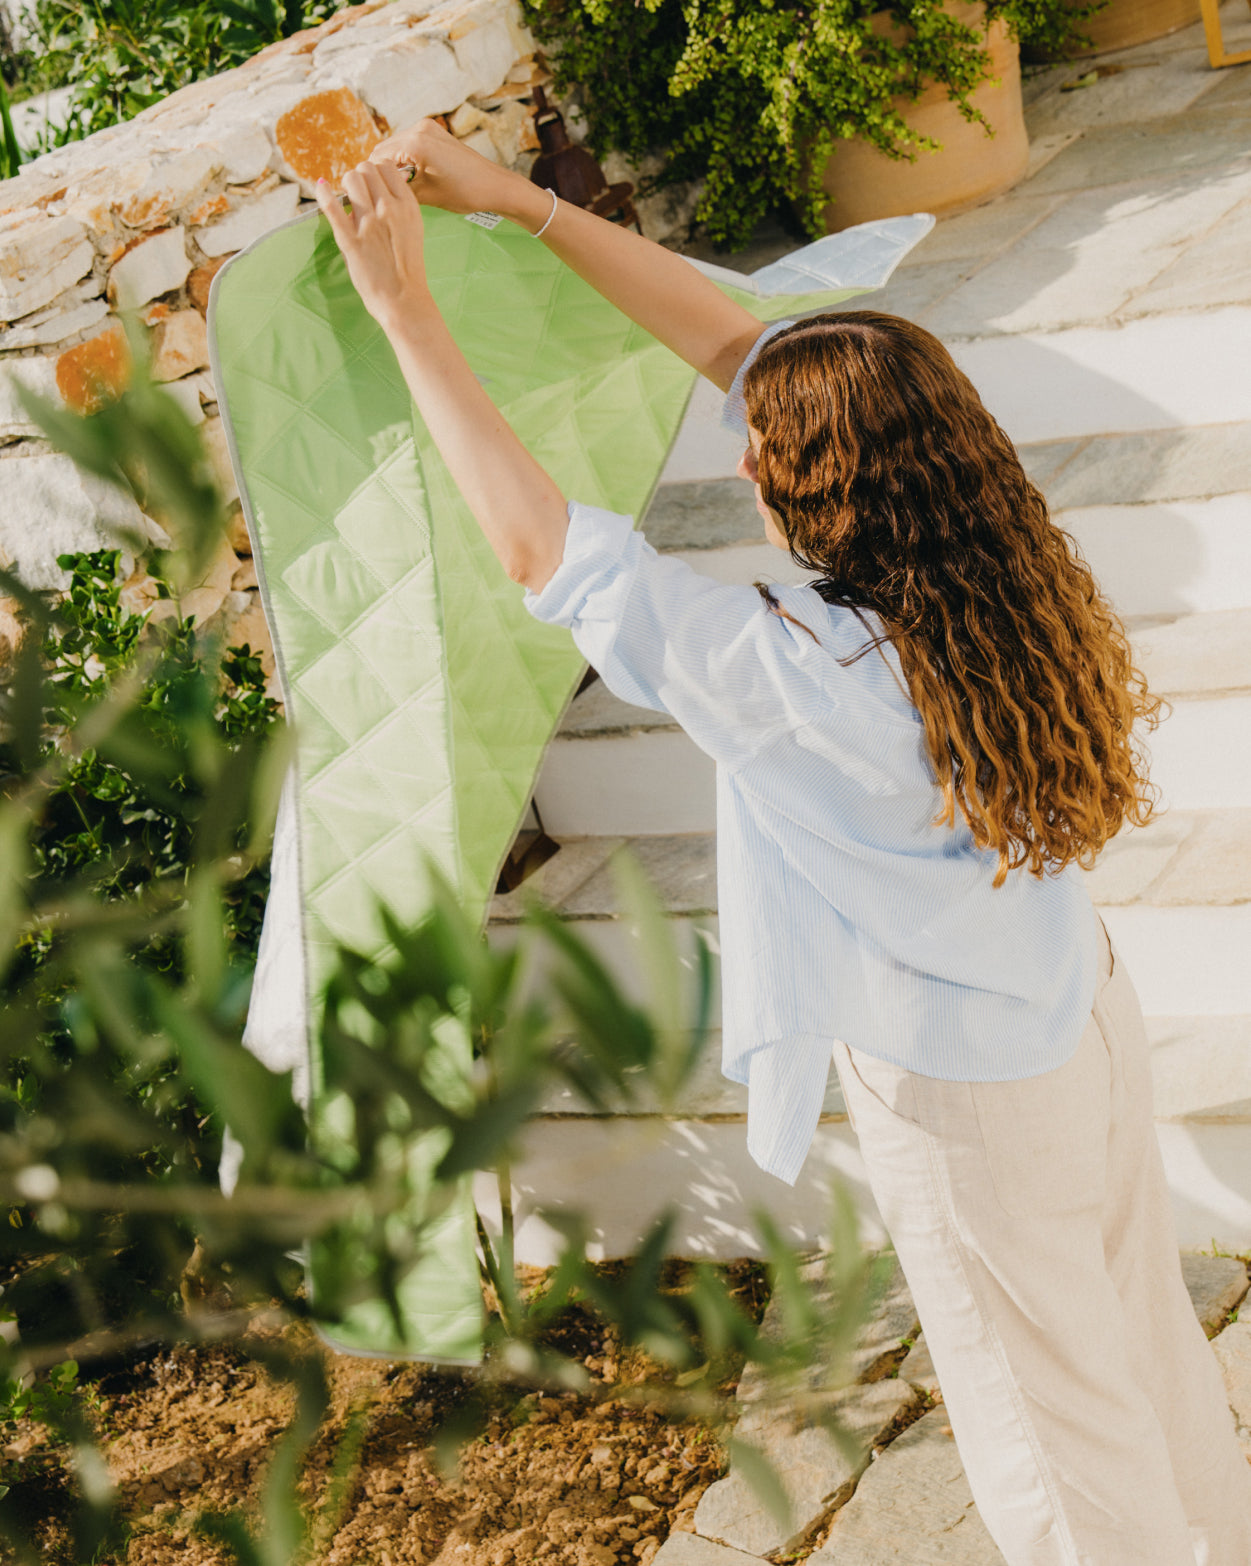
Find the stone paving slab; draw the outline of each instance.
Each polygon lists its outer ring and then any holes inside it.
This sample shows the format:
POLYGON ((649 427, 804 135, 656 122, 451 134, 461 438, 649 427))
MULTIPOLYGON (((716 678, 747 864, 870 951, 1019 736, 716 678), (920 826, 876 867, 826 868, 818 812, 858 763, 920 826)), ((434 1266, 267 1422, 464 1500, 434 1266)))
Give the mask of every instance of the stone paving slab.
POLYGON ((648 539, 657 550, 710 549, 764 538, 762 519, 755 508, 753 490, 743 479, 726 478, 664 483, 658 485, 642 524, 648 539))
POLYGON ((1075 60, 1047 73, 1025 110, 1030 137, 1072 129, 1087 130, 1177 116, 1196 104, 1206 107, 1206 96, 1212 84, 1206 52, 1201 49, 1179 70, 1177 60, 1163 54, 1123 66, 1118 73, 1100 76, 1081 89, 1065 91, 1065 86, 1092 74, 1089 63, 1075 60))
POLYGON ((1243 1122, 1251 1115, 1251 1015, 1217 1015, 1213 1016, 1158 1016, 1145 1018, 1152 1051, 1154 1110, 1158 1125, 1167 1120, 1222 1122, 1228 1120, 1243 1122))
POLYGON ((872 1444, 919 1395, 907 1384, 891 1379, 844 1388, 830 1396, 829 1405, 854 1437, 862 1454, 857 1462, 850 1464, 826 1432, 817 1426, 796 1427, 784 1419, 740 1420, 738 1434, 758 1448, 777 1470, 793 1509, 794 1529, 789 1534, 773 1520, 741 1473, 736 1471, 709 1487, 696 1507, 695 1522, 697 1533, 750 1554, 769 1554, 799 1545, 840 1501, 869 1463, 872 1444))
POLYGON ((1182 1274, 1197 1316, 1209 1339, 1220 1333, 1228 1313, 1241 1303, 1248 1291, 1248 1274, 1246 1265, 1236 1257, 1211 1256, 1183 1252, 1181 1256, 1182 1274))
MULTIPOLYGON (((1159 178, 1128 185, 1112 185, 1073 193, 1007 251, 975 269, 971 278, 931 308, 922 308, 916 319, 945 340, 1000 332, 1051 331, 1085 323, 1102 324, 1129 305, 1134 296, 1147 293, 1161 273, 1172 270, 1171 309, 1242 300, 1248 291, 1244 275, 1242 290, 1225 288, 1223 298, 1211 297, 1208 269, 1177 262, 1197 240, 1251 194, 1251 161, 1240 180, 1219 169, 1220 177, 1161 188, 1159 178)), ((1250 121, 1243 132, 1251 140, 1250 121)))
MULTIPOLYGON (((1251 686, 1251 606, 1230 609, 1127 621, 1127 629, 1140 667, 1148 675, 1152 690, 1170 697, 1201 696, 1240 692, 1251 686)), ((1251 522, 1251 506, 1246 514, 1251 522)))
MULTIPOLYGON (((715 837, 711 834, 682 834, 670 836, 642 836, 629 840, 629 847, 668 913, 674 914, 715 913, 716 907, 715 837)), ((614 878, 607 867, 594 873, 565 899, 560 910, 569 917, 601 916, 619 911, 620 906, 614 878)))
POLYGON ((1251 106, 1231 104, 1210 107, 1201 101, 1199 106, 1172 118, 1136 124, 1091 128, 1057 155, 1032 181, 1031 194, 1078 190, 1148 179, 1180 186, 1189 184, 1206 171, 1243 171, 1251 162, 1251 106))
POLYGON ((1122 618, 1174 619, 1182 615, 1241 609, 1251 605, 1251 493, 1234 493, 1196 500, 1075 508, 1056 514, 1056 521, 1072 534, 1105 593, 1122 618))
POLYGON ((1202 263, 1198 266, 1188 252, 1167 267, 1145 288, 1122 308, 1121 314, 1132 315, 1170 310, 1200 308, 1243 302, 1247 297, 1249 289, 1247 257, 1251 254, 1251 201, 1244 199, 1221 218, 1209 232, 1195 241, 1202 246, 1202 263))
POLYGON ((602 680, 596 680, 589 688, 573 699, 559 727, 561 735, 586 737, 607 733, 622 733, 637 729, 676 726, 670 714, 628 704, 613 693, 602 680))
POLYGON ((873 1461, 861 1479, 851 1500, 839 1511, 824 1545, 809 1557, 808 1566, 944 1566, 1004 1566, 1004 1558, 985 1529, 976 1508, 942 1405, 915 1422, 873 1461))
POLYGON ((1135 655, 1153 691, 1162 695, 1206 694, 1251 688, 1251 607, 1181 616, 1170 622, 1130 633, 1135 655))
MULTIPOLYGON (((987 406, 1015 443, 1251 421, 1251 379, 1245 369, 1251 358, 1251 307, 1231 306, 1217 309, 1137 318, 1121 324, 1079 327, 1056 331, 995 336, 952 345, 953 357, 971 378, 987 406)), ((1251 159, 1251 118, 1245 130, 1251 159)))
POLYGON ((752 1556, 702 1538, 692 1533, 680 1532, 671 1535, 652 1560, 652 1566, 767 1566, 759 1556, 752 1556))
POLYGON ((1251 422, 1228 422, 1189 428, 1160 429, 1128 434, 1095 435, 1078 441, 1060 441, 1020 447, 1020 455, 1032 477, 1034 463, 1045 476, 1036 478, 1054 511, 1077 507, 1175 501, 1251 490, 1251 422))
MULTIPOLYGON (((1064 199, 1061 195, 1043 195, 1021 194, 1019 186, 1016 191, 966 212, 942 219, 904 258, 887 289, 903 272, 943 262, 970 261, 980 264, 1021 240, 1064 199)), ((881 295, 875 294, 866 298, 865 307, 881 295)))
POLYGON ((1153 820, 1146 828, 1127 828, 1102 854, 1087 883, 1093 900, 1102 906, 1116 906, 1134 902, 1158 907, 1227 907, 1245 903, 1251 878, 1251 809, 1220 811, 1169 812, 1153 820))

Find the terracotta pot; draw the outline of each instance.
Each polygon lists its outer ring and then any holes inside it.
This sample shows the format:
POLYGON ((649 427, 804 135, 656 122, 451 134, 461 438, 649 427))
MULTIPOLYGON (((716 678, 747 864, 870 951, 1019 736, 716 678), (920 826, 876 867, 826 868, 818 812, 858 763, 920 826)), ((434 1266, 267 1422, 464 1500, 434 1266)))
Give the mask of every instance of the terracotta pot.
MULTIPOLYGON (((1029 149, 1022 109, 1018 47, 1002 21, 991 25, 987 40, 993 75, 971 94, 971 102, 984 113, 995 134, 988 136, 982 125, 966 121, 942 84, 930 83, 915 102, 901 95, 892 102, 910 126, 941 143, 941 152, 919 151, 915 161, 893 159, 867 141, 859 138, 840 143, 828 162, 822 184, 832 203, 825 210, 826 231, 834 232, 868 220, 924 211, 938 215, 955 212, 990 200, 1022 179, 1028 165, 1029 149)), ((952 2, 950 10, 961 21, 980 28, 986 24, 983 5, 952 2)), ((874 29, 888 34, 899 26, 889 11, 874 16, 874 29)))
MULTIPOLYGON (((1081 24, 1081 30, 1093 39, 1093 47, 1073 57, 1080 58, 1097 53, 1109 52, 1156 40, 1200 20, 1199 0, 1111 0, 1105 8, 1081 24)), ((1028 61, 1045 61, 1056 58, 1041 51, 1030 49, 1023 53, 1028 61)))

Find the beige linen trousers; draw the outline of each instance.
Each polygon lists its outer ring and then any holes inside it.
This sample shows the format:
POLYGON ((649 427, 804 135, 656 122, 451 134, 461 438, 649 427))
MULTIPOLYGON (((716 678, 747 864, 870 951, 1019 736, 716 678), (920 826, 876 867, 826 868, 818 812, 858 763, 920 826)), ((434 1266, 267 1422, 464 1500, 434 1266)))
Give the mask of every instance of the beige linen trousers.
POLYGON ((871 1188, 911 1290, 980 1517, 1010 1566, 1251 1566, 1251 1470, 1240 1448, 1219 1367, 1182 1281, 1178 1243, 1153 1116, 1149 1049, 1136 992, 1100 921, 1101 963, 1092 1014, 1073 1056, 1056 1070, 1017 1081, 961 1083, 916 1074, 839 1043, 833 1051, 851 1122, 857 1133, 871 1188))

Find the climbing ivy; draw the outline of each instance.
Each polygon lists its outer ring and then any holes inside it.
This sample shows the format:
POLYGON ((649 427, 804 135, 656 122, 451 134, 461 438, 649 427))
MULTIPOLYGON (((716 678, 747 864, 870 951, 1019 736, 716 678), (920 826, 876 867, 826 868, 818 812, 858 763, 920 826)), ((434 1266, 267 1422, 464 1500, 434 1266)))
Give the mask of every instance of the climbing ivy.
MULTIPOLYGON (((741 248, 769 212, 791 213, 811 237, 823 233, 821 171, 840 140, 861 136, 892 156, 914 156, 939 144, 914 132, 890 101, 896 94, 914 99, 928 82, 943 83, 967 120, 986 122, 969 101, 972 91, 991 75, 984 33, 960 21, 937 0, 805 0, 633 0, 521 0, 527 21, 549 52, 559 92, 578 92, 589 146, 599 157, 614 149, 637 161, 659 149, 664 161, 659 174, 641 184, 641 194, 692 178, 706 181, 695 215, 720 248, 741 248), (884 10, 900 26, 882 28, 884 10)), ((1107 0, 1072 5, 1065 0, 988 0, 987 15, 1005 20, 1015 38, 1055 54, 1070 51, 1084 41, 1079 25, 1107 0)))

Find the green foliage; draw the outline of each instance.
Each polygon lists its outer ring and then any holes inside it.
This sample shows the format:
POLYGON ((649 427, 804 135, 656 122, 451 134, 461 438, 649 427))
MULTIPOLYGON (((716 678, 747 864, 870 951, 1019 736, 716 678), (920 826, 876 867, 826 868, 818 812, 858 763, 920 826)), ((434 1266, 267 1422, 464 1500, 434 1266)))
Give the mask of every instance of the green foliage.
MULTIPOLYGON (((32 843, 36 871, 53 881, 88 871, 95 891, 104 898, 126 897, 155 879, 187 879, 202 793, 186 753, 188 737, 213 724, 232 751, 265 734, 279 710, 267 693, 259 658, 247 645, 220 651, 198 635, 190 618, 157 619, 122 607, 122 551, 105 550, 59 557, 58 564, 71 573, 68 591, 56 607, 43 647, 50 703, 45 712, 44 754, 61 745, 70 726, 104 696, 118 676, 133 664, 142 640, 155 651, 133 711, 127 745, 87 749, 73 759, 48 797, 32 843), (155 777, 141 759, 159 747, 185 763, 169 776, 155 777), (207 669, 219 674, 218 684, 200 677, 207 669)), ((232 887, 227 900, 227 938, 249 954, 256 953, 267 885, 266 869, 259 865, 232 887)), ((177 961, 176 948, 159 939, 145 955, 163 965, 177 961)), ((155 578, 161 602, 172 609, 168 582, 155 578)), ((14 764, 0 744, 0 777, 14 764)))
POLYGON ((16 175, 24 159, 22 150, 17 141, 11 116, 8 96, 2 79, 0 79, 0 179, 7 179, 16 175))
MULTIPOLYGON (((938 144, 914 132, 890 101, 895 94, 915 98, 928 82, 942 82, 967 119, 980 119, 968 96, 991 72, 982 32, 960 22, 937 0, 896 0, 884 7, 868 0, 644 0, 522 0, 523 11, 539 39, 551 49, 558 89, 579 92, 590 146, 600 157, 614 148, 637 160, 658 149, 665 160, 661 172, 643 191, 694 178, 707 181, 695 215, 719 248, 741 248, 766 214, 793 209, 803 229, 813 238, 823 232, 821 173, 840 140, 860 136, 893 156, 913 156, 938 144), (874 14, 886 9, 901 26, 890 32, 873 28, 874 14)), ((1016 38, 1062 52, 1080 42, 1079 23, 1107 0, 1072 7, 1063 0, 990 0, 988 15, 1005 19, 1016 38)))
POLYGON ((35 0, 27 22, 33 36, 27 57, 20 62, 22 86, 30 93, 67 85, 75 89, 66 126, 45 137, 45 150, 130 118, 182 86, 237 66, 267 45, 326 19, 349 0, 178 0, 153 6, 141 0, 35 0))

